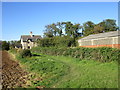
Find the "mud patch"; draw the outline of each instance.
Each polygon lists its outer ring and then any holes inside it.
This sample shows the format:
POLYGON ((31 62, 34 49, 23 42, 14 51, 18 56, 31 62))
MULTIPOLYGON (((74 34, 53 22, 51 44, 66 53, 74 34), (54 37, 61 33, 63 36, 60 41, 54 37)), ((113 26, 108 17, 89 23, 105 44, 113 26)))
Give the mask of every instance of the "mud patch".
POLYGON ((19 87, 23 88, 27 87, 26 84, 28 79, 29 78, 24 76, 27 76, 28 73, 21 68, 18 62, 17 62, 13 60, 12 59, 7 51, 2 51, 2 71, 1 70, 0 72, 2 72, 2 84, 2 88, 12 88, 19 87))

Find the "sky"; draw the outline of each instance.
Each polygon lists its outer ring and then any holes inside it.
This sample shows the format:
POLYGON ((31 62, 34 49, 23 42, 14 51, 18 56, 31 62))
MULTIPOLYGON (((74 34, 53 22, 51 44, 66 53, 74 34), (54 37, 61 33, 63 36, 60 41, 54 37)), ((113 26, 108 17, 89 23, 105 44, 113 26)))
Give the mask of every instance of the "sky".
POLYGON ((119 2, 120 0, 1 0, 4 2, 119 2))
MULTIPOLYGON (((19 40, 21 35, 29 35, 29 32, 32 31, 34 35, 40 35, 42 36, 45 29, 44 27, 47 25, 58 22, 66 21, 70 21, 73 23, 80 23, 81 25, 86 22, 89 21, 91 21, 95 23, 96 24, 106 19, 116 19, 118 24, 118 2, 3 2, 2 5, 2 40, 8 40, 6 41, 15 40, 19 40)), ((0 39, 1 41, 1 37, 0 39)))

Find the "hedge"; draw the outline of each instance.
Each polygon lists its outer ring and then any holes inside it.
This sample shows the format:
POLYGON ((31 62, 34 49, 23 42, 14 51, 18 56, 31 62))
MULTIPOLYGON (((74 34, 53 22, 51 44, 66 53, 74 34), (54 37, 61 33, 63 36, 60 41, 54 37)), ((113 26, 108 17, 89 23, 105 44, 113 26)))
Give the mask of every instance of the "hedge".
POLYGON ((103 62, 118 61, 119 57, 117 56, 120 56, 120 49, 112 48, 105 47, 97 48, 82 48, 84 47, 76 48, 64 48, 48 47, 43 47, 45 48, 37 47, 33 47, 31 51, 35 53, 41 53, 51 55, 56 55, 56 56, 58 55, 69 56, 82 59, 89 60, 95 60, 103 62))

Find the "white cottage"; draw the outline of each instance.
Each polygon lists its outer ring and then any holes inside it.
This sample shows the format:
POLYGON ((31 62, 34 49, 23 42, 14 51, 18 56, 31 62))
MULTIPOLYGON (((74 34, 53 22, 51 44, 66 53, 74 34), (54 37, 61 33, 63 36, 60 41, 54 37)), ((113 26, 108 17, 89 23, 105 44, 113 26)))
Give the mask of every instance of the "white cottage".
POLYGON ((32 32, 30 32, 30 35, 21 35, 21 36, 20 40, 22 45, 22 49, 31 49, 33 47, 37 46, 37 43, 34 41, 38 41, 36 40, 41 39, 41 36, 39 35, 32 35, 32 32))

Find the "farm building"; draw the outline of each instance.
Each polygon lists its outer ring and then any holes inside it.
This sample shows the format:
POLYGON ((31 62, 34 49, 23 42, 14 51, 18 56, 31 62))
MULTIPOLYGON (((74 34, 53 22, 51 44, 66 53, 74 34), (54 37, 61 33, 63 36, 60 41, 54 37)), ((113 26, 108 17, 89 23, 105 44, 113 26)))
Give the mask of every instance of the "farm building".
POLYGON ((110 32, 101 33, 97 34, 93 34, 80 39, 78 41, 80 47, 109 47, 116 48, 120 48, 120 31, 112 31, 110 32))
POLYGON ((37 46, 36 42, 35 41, 42 38, 41 37, 40 35, 32 35, 32 32, 30 32, 30 35, 22 35, 20 39, 21 40, 22 48, 23 49, 30 49, 35 46, 37 46))

